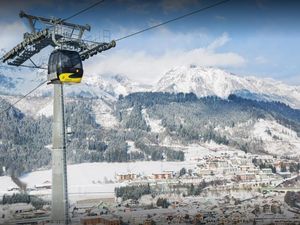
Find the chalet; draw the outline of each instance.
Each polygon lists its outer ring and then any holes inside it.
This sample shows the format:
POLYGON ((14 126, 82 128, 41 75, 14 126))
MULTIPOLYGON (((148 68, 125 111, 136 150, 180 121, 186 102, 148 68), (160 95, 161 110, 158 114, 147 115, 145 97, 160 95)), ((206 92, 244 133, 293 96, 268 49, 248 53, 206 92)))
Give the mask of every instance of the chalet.
POLYGON ((242 173, 238 175, 238 178, 242 181, 252 181, 256 179, 256 177, 254 173, 242 173))
POLYGON ((120 182, 134 180, 137 178, 137 174, 131 173, 127 173, 125 174, 118 174, 116 175, 116 179, 120 182))
POLYGON ((173 172, 169 171, 163 171, 165 172, 158 173, 154 173, 152 174, 153 178, 153 179, 158 180, 168 179, 172 179, 173 177, 173 172))

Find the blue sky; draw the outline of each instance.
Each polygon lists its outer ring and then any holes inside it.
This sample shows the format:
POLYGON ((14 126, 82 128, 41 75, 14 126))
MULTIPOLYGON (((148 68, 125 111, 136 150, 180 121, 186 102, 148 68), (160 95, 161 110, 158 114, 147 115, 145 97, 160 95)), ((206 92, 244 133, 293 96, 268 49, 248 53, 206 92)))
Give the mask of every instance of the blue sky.
MULTIPOLYGON (((145 83, 154 83, 167 71, 173 67, 191 64, 220 67, 237 74, 244 75, 253 75, 259 77, 270 77, 291 84, 300 85, 300 43, 300 13, 300 1, 258 0, 232 0, 227 3, 151 31, 118 42, 116 48, 95 57, 85 63, 86 73, 116 73, 126 75, 135 80, 145 83)), ((74 18, 70 22, 92 25, 92 31, 85 36, 90 39, 103 40, 103 30, 109 30, 111 38, 117 38, 210 4, 218 1, 206 0, 154 0, 150 1, 136 0, 107 0, 96 7, 74 18)), ((48 17, 52 16, 64 18, 96 2, 92 0, 84 1, 62 1, 50 0, 46 1, 30 0, 13 0, 9 1, 1 1, 0 18, 0 27, 3 31, 0 35, 0 47, 8 50, 22 39, 22 33, 28 30, 25 22, 17 16, 21 9, 30 14, 48 17)))

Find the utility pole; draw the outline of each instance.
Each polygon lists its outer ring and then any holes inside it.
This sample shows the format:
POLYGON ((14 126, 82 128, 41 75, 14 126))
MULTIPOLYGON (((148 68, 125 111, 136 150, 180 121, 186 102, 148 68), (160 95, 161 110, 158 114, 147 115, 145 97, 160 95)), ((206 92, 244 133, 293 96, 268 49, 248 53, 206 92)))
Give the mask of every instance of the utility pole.
POLYGON ((53 223, 64 224, 69 224, 69 215, 68 208, 69 206, 68 201, 67 178, 66 148, 65 135, 64 103, 63 88, 63 84, 57 83, 58 84, 53 84, 54 88, 53 126, 53 131, 52 136, 53 140, 52 157, 52 205, 51 220, 53 223))

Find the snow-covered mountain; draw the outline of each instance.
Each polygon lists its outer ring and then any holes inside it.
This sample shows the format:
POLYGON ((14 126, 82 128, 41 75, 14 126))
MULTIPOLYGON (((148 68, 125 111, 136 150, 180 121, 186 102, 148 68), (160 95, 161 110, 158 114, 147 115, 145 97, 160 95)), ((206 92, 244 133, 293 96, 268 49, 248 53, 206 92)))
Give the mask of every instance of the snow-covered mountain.
MULTIPOLYGON (((151 87, 144 85, 138 83, 131 80, 125 76, 120 75, 94 74, 84 74, 83 79, 81 84, 77 85, 65 85, 65 91, 66 95, 73 96, 98 97, 103 97, 109 99, 116 99, 120 95, 127 95, 132 92, 145 91, 149 90, 151 87)), ((0 67, 0 94, 9 95, 21 95, 26 93, 35 87, 43 81, 46 80, 47 73, 45 70, 23 69, 12 67, 0 67)), ((52 90, 51 86, 44 85, 31 95, 36 97, 44 96, 48 96, 52 94, 52 90)))
POLYGON ((0 94, 9 95, 20 95, 25 94, 31 90, 39 84, 46 79, 46 74, 44 70, 34 70, 34 69, 10 67, 6 65, 0 64, 0 94))
POLYGON ((83 79, 83 84, 87 86, 89 89, 95 90, 99 90, 99 89, 109 94, 114 97, 118 97, 120 95, 127 95, 134 92, 147 91, 152 87, 147 86, 131 80, 125 76, 119 75, 110 75, 106 74, 102 75, 96 74, 92 74, 94 75, 86 75, 83 79))
MULTIPOLYGON (((117 100, 119 95, 127 95, 133 92, 146 91, 150 89, 151 87, 137 83, 124 76, 118 75, 85 74, 81 84, 73 85, 65 85, 64 92, 67 97, 87 97, 98 98, 98 100, 94 102, 93 108, 97 122, 109 127, 110 127, 116 124, 114 117, 112 115, 113 103, 117 100)), ((46 72, 43 70, 22 69, 11 67, 0 68, 0 97, 11 103, 12 103, 18 100, 20 95, 24 95, 34 88, 43 81, 46 80, 46 72)), ((29 98, 24 99, 15 106, 24 113, 36 117, 41 115, 52 116, 52 102, 53 86, 45 84, 31 94, 29 98)), ((66 98, 66 102, 71 99, 66 98)))
POLYGON ((278 81, 270 79, 259 79, 255 77, 243 77, 232 74, 220 69, 207 67, 185 66, 172 69, 165 74, 154 87, 152 91, 173 92, 177 93, 180 92, 186 93, 193 92, 199 97, 214 95, 218 96, 222 98, 226 98, 231 94, 235 94, 245 98, 260 100, 275 101, 279 101, 287 104, 295 108, 300 108, 300 86, 290 86, 278 81))
MULTIPOLYGON (((120 75, 96 74, 85 74, 82 83, 78 85, 66 85, 65 92, 66 96, 94 97, 103 98, 110 101, 115 101, 120 94, 127 95, 134 92, 149 91, 194 93, 199 97, 214 95, 218 96, 222 98, 226 98, 231 94, 235 94, 244 98, 269 101, 277 101, 285 103, 294 108, 300 108, 300 86, 290 86, 278 81, 270 79, 260 79, 256 77, 244 77, 233 74, 220 69, 208 67, 184 66, 169 70, 153 87, 144 85, 131 80, 125 76, 120 75)), ((9 95, 15 95, 24 94, 35 87, 42 81, 46 79, 46 72, 43 70, 38 71, 29 69, 22 69, 13 68, 0 68, 0 94, 9 95)), ((31 95, 36 97, 47 96, 51 96, 53 91, 51 85, 44 85, 31 95)))

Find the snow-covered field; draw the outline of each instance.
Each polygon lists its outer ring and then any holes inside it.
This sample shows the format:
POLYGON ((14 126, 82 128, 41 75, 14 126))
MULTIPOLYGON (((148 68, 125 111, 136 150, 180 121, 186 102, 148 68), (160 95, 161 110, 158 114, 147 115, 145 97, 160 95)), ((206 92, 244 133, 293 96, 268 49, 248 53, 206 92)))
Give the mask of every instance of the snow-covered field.
MULTIPOLYGON (((150 174, 168 170, 179 171, 183 167, 189 168, 193 168, 197 163, 185 162, 187 161, 179 162, 143 161, 138 162, 122 163, 86 163, 70 165, 68 167, 68 182, 69 186, 80 186, 92 185, 96 182, 97 183, 102 183, 106 181, 115 181, 115 175, 123 173, 130 173, 128 172, 139 174, 143 176, 152 175, 150 174)), ((43 182, 51 180, 51 170, 44 170, 33 172, 25 175, 20 179, 32 187, 38 184, 42 184, 43 182)))
POLYGON ((18 188, 18 186, 13 182, 9 176, 1 176, 0 179, 0 195, 2 195, 8 193, 9 190, 13 188, 18 188))
MULTIPOLYGON (((129 172, 138 174, 142 176, 147 176, 159 172, 167 170, 168 171, 178 171, 184 167, 188 169, 196 167, 196 162, 185 162, 187 161, 180 162, 140 161, 142 162, 120 163, 86 163, 70 165, 68 167, 68 189, 71 201, 80 199, 96 197, 114 197, 114 188, 123 184, 116 181, 116 175, 129 172)), ((34 188, 47 182, 51 182, 51 170, 42 170, 29 173, 21 177, 21 180, 26 183, 28 188, 34 188)), ((11 193, 9 189, 18 187, 6 176, 2 176, 0 179, 0 194, 11 193)), ((51 190, 46 190, 32 191, 31 194, 38 195, 42 195, 50 198, 51 190)))

